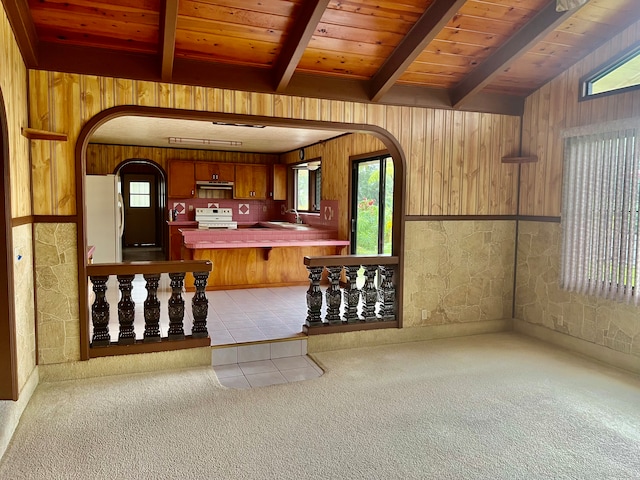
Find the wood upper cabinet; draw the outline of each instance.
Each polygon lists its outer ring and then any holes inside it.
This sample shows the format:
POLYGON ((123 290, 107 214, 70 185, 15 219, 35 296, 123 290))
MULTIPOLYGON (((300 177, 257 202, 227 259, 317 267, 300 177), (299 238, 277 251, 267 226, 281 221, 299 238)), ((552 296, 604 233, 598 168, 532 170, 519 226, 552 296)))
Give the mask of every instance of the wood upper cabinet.
POLYGON ((222 163, 200 162, 195 162, 195 179, 198 181, 206 181, 213 180, 230 182, 234 182, 235 178, 235 167, 233 163, 222 163))
POLYGON ((191 198, 195 196, 195 176, 194 161, 173 160, 169 162, 168 169, 168 197, 173 198, 191 198))
POLYGON ((234 198, 243 199, 267 199, 267 186, 268 170, 266 165, 243 165, 235 165, 234 198))
POLYGON ((273 164, 273 200, 287 200, 287 165, 281 164, 273 164))

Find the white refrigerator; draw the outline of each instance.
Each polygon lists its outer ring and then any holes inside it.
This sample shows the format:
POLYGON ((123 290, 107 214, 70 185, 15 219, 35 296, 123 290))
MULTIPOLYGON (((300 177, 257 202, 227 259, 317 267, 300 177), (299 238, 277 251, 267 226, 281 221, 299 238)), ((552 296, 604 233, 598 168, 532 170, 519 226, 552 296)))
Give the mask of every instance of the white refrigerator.
POLYGON ((107 175, 87 175, 85 180, 86 220, 87 245, 95 247, 93 258, 93 263, 114 263, 122 261, 122 237, 124 226, 124 211, 122 198, 119 185, 119 176, 111 174, 107 175))

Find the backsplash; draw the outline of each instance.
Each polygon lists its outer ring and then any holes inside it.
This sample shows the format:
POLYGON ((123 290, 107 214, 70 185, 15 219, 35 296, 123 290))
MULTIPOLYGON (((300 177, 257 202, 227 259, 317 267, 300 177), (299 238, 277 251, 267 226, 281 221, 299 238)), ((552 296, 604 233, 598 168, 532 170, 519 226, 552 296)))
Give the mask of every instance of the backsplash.
MULTIPOLYGON (((188 198, 190 199, 169 200, 169 208, 178 210, 177 221, 195 221, 195 208, 232 208, 233 220, 239 223, 253 223, 270 220, 283 220, 295 222, 295 214, 286 211, 286 201, 262 200, 245 200, 202 198, 188 198)), ((320 214, 300 213, 300 217, 304 223, 314 226, 321 226, 338 228, 338 200, 321 200, 320 214)))

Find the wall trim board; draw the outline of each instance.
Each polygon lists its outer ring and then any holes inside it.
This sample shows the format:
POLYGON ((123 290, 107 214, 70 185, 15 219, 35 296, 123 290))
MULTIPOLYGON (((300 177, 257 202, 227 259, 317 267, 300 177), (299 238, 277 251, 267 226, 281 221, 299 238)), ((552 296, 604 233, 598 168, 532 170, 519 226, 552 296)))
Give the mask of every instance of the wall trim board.
POLYGON ((34 223, 34 216, 32 215, 27 215, 29 216, 16 217, 11 220, 11 225, 12 227, 16 227, 28 224, 30 224, 34 223))
POLYGON ((514 329, 511 317, 502 319, 472 322, 454 323, 439 325, 430 325, 393 329, 366 330, 322 335, 314 335, 307 338, 308 345, 307 349, 310 354, 326 351, 338 350, 383 345, 405 343, 455 337, 506 332, 510 332, 514 329))
POLYGON ((504 220, 508 220, 540 222, 561 223, 561 217, 549 216, 534 216, 512 215, 405 215, 405 221, 481 221, 504 220))
POLYGON ((518 217, 519 222, 520 221, 542 222, 557 223, 561 223, 561 217, 557 216, 534 216, 522 215, 518 217))
POLYGON ((519 219, 517 215, 408 215, 404 217, 406 221, 484 221, 507 220, 517 220, 519 219))
POLYGON ((640 357, 614 350, 602 345, 596 344, 585 340, 552 330, 544 326, 530 323, 519 319, 514 319, 513 323, 514 331, 527 336, 533 337, 542 341, 572 352, 589 358, 607 365, 640 375, 640 357))
POLYGON ((78 215, 33 215, 33 223, 79 223, 78 215))
POLYGON ((22 415, 30 401, 40 381, 38 367, 36 366, 29 376, 22 389, 18 400, 13 402, 6 402, 5 408, 0 409, 0 458, 1 460, 16 430, 22 415))

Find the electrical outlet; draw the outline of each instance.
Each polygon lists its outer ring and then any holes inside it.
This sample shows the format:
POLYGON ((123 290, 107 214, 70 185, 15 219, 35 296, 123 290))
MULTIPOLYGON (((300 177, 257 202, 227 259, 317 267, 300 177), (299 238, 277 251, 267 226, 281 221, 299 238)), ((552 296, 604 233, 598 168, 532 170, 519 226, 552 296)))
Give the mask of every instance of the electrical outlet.
POLYGON ((424 309, 421 312, 421 319, 423 320, 427 320, 429 318, 429 314, 428 310, 424 309))
POLYGON ((267 206, 265 205, 263 205, 262 208, 263 213, 266 213, 267 211, 267 206))

